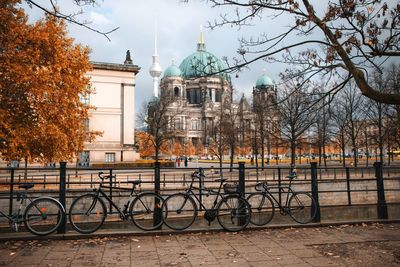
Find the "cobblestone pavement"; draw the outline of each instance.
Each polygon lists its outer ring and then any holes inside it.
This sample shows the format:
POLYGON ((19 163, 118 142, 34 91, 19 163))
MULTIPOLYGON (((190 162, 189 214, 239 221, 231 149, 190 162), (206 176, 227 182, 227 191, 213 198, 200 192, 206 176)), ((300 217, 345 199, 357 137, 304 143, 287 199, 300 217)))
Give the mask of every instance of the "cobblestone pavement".
POLYGON ((136 266, 295 266, 400 266, 400 223, 382 224, 368 224, 297 228, 275 228, 246 231, 239 233, 215 232, 191 233, 181 233, 157 236, 132 235, 113 237, 89 238, 74 240, 4 241, 0 243, 0 266, 111 266, 115 267, 136 266))

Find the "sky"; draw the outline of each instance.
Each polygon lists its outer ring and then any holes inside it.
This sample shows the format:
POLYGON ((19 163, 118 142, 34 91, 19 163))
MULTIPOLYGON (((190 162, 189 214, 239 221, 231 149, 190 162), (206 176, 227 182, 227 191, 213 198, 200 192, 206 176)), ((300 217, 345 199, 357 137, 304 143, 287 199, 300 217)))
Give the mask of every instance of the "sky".
MULTIPOLYGON (((184 3, 178 0, 149 0, 143 1, 121 0, 116 1, 106 0, 100 2, 97 7, 84 7, 84 13, 77 19, 91 21, 90 26, 101 31, 107 31, 119 26, 119 29, 109 35, 111 42, 103 36, 82 27, 71 24, 68 25, 69 35, 79 43, 89 46, 91 50, 90 60, 103 62, 122 63, 125 59, 126 51, 130 50, 133 62, 141 68, 136 80, 136 112, 140 112, 144 102, 149 100, 152 94, 152 79, 148 72, 152 62, 152 57, 154 50, 155 22, 157 20, 158 51, 160 63, 164 71, 171 63, 173 59, 178 66, 186 56, 196 51, 197 43, 200 32, 200 25, 204 25, 203 30, 207 51, 212 53, 219 58, 225 56, 230 59, 236 56, 239 45, 238 38, 256 36, 263 32, 271 34, 278 31, 278 25, 289 24, 282 21, 263 21, 256 19, 256 26, 238 28, 226 26, 212 30, 207 28, 208 22, 218 19, 218 15, 233 11, 226 8, 220 9, 211 7, 206 1, 191 1, 184 3)), ((237 78, 232 74, 232 82, 235 89, 237 98, 243 93, 249 97, 256 81, 264 72, 274 80, 278 79, 279 72, 283 70, 282 66, 272 65, 262 61, 254 64, 248 69, 239 74, 237 78)), ((66 12, 77 11, 77 7, 73 5, 71 1, 60 0, 58 3, 62 11, 66 12)), ((25 6, 26 12, 32 21, 44 15, 38 8, 30 8, 25 6)), ((41 0, 37 3, 47 6, 47 0, 41 0)))

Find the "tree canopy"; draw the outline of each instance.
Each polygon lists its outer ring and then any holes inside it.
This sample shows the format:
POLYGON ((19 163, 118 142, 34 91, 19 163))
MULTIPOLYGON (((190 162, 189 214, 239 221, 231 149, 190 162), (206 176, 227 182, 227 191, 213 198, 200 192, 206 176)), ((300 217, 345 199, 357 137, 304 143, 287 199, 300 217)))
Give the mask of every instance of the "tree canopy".
POLYGON ((373 70, 380 70, 382 65, 391 57, 400 56, 399 44, 400 40, 400 5, 397 1, 385 2, 378 0, 350 0, 316 1, 312 4, 309 0, 250 0, 246 1, 224 0, 209 0, 214 7, 223 7, 225 13, 221 15, 220 19, 210 23, 211 28, 226 25, 233 25, 244 27, 255 24, 260 20, 272 19, 285 16, 288 26, 284 31, 274 36, 266 32, 249 39, 241 38, 238 56, 230 66, 230 70, 237 70, 257 60, 266 60, 270 62, 280 62, 299 65, 303 71, 300 75, 307 75, 310 79, 319 75, 324 75, 335 78, 336 84, 327 90, 334 93, 343 88, 344 83, 354 80, 362 94, 379 102, 400 105, 400 89, 390 92, 383 92, 374 86, 368 74, 373 70), (235 12, 226 12, 229 7, 234 7, 235 12))
POLYGON ((69 38, 63 21, 49 16, 32 24, 28 23, 28 18, 23 9, 18 7, 20 0, 7 0, 0 3, 0 144, 1 157, 6 160, 35 160, 51 162, 70 159, 83 149, 84 141, 89 139, 97 133, 88 133, 85 128, 85 122, 88 118, 89 106, 81 102, 81 97, 91 93, 92 89, 88 86, 89 80, 84 74, 92 68, 88 58, 89 48, 73 43, 73 39, 69 38))

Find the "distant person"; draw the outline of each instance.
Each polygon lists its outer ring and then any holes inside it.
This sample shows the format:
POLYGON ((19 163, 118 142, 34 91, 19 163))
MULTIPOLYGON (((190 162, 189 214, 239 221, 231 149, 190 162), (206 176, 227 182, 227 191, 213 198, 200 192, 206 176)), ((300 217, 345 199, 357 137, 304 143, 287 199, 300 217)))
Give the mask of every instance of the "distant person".
POLYGON ((184 161, 185 167, 188 167, 188 159, 186 156, 184 161))
POLYGON ((251 165, 254 165, 254 159, 255 158, 251 157, 251 165))
POLYGON ((180 167, 180 158, 178 156, 177 161, 177 166, 180 167))

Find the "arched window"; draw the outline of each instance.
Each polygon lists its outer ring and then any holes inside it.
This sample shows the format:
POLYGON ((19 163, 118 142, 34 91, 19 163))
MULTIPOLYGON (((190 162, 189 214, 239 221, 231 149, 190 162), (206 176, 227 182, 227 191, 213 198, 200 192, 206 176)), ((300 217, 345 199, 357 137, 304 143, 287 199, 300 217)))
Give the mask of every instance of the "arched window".
POLYGON ((179 97, 180 96, 180 92, 178 91, 180 91, 178 87, 175 87, 174 90, 174 95, 175 97, 179 97))
POLYGON ((198 120, 194 119, 191 121, 191 130, 198 130, 199 126, 198 125, 198 120))

